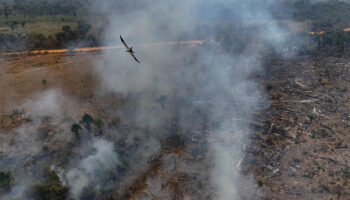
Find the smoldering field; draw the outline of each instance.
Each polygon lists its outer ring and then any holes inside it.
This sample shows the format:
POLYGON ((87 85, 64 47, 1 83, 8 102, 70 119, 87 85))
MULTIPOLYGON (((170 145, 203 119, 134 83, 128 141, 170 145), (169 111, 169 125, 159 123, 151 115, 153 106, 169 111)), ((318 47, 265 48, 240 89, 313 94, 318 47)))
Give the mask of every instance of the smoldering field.
POLYGON ((32 58, 16 58, 3 62, 3 79, 15 84, 2 83, 5 87, 14 88, 2 100, 4 130, 1 136, 0 162, 1 170, 13 172, 12 188, 1 192, 3 199, 40 199, 39 195, 52 195, 51 193, 65 193, 59 199, 123 199, 250 199, 259 197, 256 181, 248 174, 241 174, 241 165, 244 148, 252 131, 250 123, 253 119, 252 112, 267 106, 265 95, 251 75, 262 72, 261 53, 266 45, 278 49, 283 48, 285 40, 282 32, 265 9, 274 1, 197 1, 166 1, 150 0, 141 2, 119 1, 107 1, 95 3, 92 8, 103 10, 110 22, 105 37, 106 44, 122 35, 129 44, 135 44, 134 48, 141 64, 136 63, 122 50, 50 58, 58 60, 53 65, 29 66, 26 70, 10 73, 14 66, 18 68, 32 58), (197 35, 207 41, 202 45, 181 45, 146 48, 136 48, 139 44, 191 38, 197 35), (60 182, 59 187, 67 188, 53 192, 49 190, 38 192, 36 184, 44 184, 47 168, 56 172, 60 182), (247 43, 237 36, 246 35, 240 28, 254 26, 257 32, 250 32, 250 38, 258 43, 247 43), (23 94, 18 87, 29 88, 23 94), (225 20, 222 26, 214 24, 225 20), (207 23, 210 28, 200 28, 207 23))

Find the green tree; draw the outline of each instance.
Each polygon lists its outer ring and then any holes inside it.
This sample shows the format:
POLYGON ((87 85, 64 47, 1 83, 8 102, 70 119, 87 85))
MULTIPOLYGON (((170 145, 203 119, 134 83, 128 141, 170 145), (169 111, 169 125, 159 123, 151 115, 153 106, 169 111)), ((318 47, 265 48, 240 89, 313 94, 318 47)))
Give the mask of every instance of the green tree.
POLYGON ((10 191, 12 184, 13 186, 14 179, 11 172, 7 171, 6 172, 4 171, 0 171, 0 192, 1 190, 5 192, 6 192, 10 191))
POLYGON ((71 128, 71 132, 74 133, 78 140, 79 139, 80 139, 79 131, 82 129, 80 125, 78 124, 72 124, 71 128))
POLYGON ((47 168, 44 169, 44 174, 45 178, 43 182, 34 186, 33 191, 33 196, 35 200, 67 200, 68 198, 69 190, 67 187, 63 186, 56 172, 47 168))
POLYGON ((91 124, 92 122, 93 124, 94 120, 89 114, 85 114, 82 118, 80 122, 80 123, 84 124, 85 128, 89 131, 91 130, 91 124))
POLYGON ((78 22, 77 31, 78 36, 80 39, 84 39, 86 35, 89 31, 91 29, 91 25, 89 24, 84 23, 82 22, 78 22))
POLYGON ((101 119, 97 119, 99 120, 95 120, 94 123, 98 129, 100 135, 102 135, 102 131, 103 123, 101 119))

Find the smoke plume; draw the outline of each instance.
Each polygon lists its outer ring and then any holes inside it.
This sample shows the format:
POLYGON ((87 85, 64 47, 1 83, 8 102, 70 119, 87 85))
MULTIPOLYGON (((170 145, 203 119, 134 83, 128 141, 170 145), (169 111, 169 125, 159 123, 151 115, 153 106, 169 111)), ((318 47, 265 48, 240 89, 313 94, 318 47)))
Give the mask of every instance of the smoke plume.
POLYGON ((108 0, 104 1, 92 1, 90 13, 102 12, 109 22, 103 40, 105 45, 121 44, 119 40, 120 35, 133 47, 141 64, 135 62, 132 57, 122 49, 104 52, 94 60, 94 71, 99 81, 99 86, 95 92, 99 98, 108 98, 110 94, 122 96, 126 101, 119 109, 113 110, 114 117, 119 117, 120 121, 117 127, 98 124, 95 119, 82 123, 74 111, 82 109, 76 99, 63 95, 60 91, 52 90, 37 94, 21 105, 30 118, 30 122, 26 123, 15 130, 13 135, 0 135, 0 151, 6 151, 7 158, 0 161, 3 170, 12 170, 17 181, 16 186, 6 198, 30 198, 24 195, 27 186, 41 178, 41 169, 47 165, 58 171, 63 184, 68 187, 72 198, 79 199, 88 187, 101 191, 110 190, 122 197, 129 191, 137 191, 136 185, 145 180, 150 197, 162 199, 175 197, 179 199, 189 198, 190 192, 182 188, 183 195, 179 194, 180 183, 174 183, 177 177, 184 177, 184 183, 190 179, 196 180, 205 198, 228 200, 246 198, 248 194, 241 194, 242 187, 255 189, 255 181, 242 175, 238 165, 244 155, 243 145, 247 143, 252 130, 249 123, 253 120, 252 111, 257 109, 266 97, 252 77, 253 73, 262 71, 261 55, 264 51, 263 47, 268 46, 277 49, 283 49, 286 41, 282 30, 268 12, 268 7, 275 2, 271 0, 183 0, 173 1, 169 0, 119 1, 108 0), (147 44, 194 39, 203 41, 203 45, 166 45, 152 46, 147 44), (84 126, 77 129, 77 140, 69 129, 74 122, 84 126), (98 129, 104 129, 104 134, 98 134, 98 129), (34 175, 26 176, 27 171, 33 172, 34 175), (163 188, 166 184, 176 189, 163 188), (161 170, 165 172, 154 176, 161 170), (19 167, 27 164, 28 168, 19 167), (188 145, 191 141, 196 145, 188 145), (182 174, 196 174, 186 176, 182 174), (197 160, 203 163, 196 164, 197 160))
MULTIPOLYGON (((253 50, 246 46, 238 51, 226 51, 225 47, 231 48, 220 39, 220 29, 211 27, 203 30, 203 24, 210 24, 214 22, 222 22, 223 26, 232 22, 246 26, 253 26, 260 27, 256 33, 252 33, 257 40, 278 49, 282 49, 285 41, 283 32, 267 11, 268 6, 272 4, 273 0, 261 1, 218 0, 202 1, 171 1, 150 0, 139 2, 125 2, 122 6, 126 11, 114 11, 112 2, 97 5, 108 14, 110 25, 106 34, 106 45, 110 41, 117 41, 121 34, 129 45, 135 44, 134 48, 141 64, 136 64, 130 56, 122 51, 111 52, 105 53, 103 58, 96 61, 96 72, 100 77, 102 85, 110 91, 128 96, 129 100, 127 107, 121 114, 123 120, 149 130, 147 134, 159 139, 171 135, 169 131, 163 126, 171 126, 171 121, 175 120, 178 126, 184 128, 193 126, 193 114, 197 108, 206 113, 210 135, 206 138, 210 141, 209 149, 213 157, 214 166, 209 177, 219 199, 236 199, 241 197, 237 189, 244 180, 236 166, 242 156, 243 147, 252 131, 248 123, 252 119, 251 112, 265 97, 255 81, 250 78, 251 74, 261 69, 260 55, 264 49, 255 46, 253 50), (177 51, 173 48, 155 47, 141 47, 140 44, 192 38, 195 34, 203 38, 195 38, 206 40, 210 45, 201 47, 194 53, 187 49, 177 51), (217 38, 222 49, 212 48, 210 42, 211 38, 217 38), (164 104, 158 103, 161 97, 166 97, 164 104)), ((227 31, 224 33, 234 38, 234 34, 240 34, 238 30, 227 31)), ((232 41, 233 46, 239 41, 232 41)), ((253 186, 254 182, 249 183, 253 186)))

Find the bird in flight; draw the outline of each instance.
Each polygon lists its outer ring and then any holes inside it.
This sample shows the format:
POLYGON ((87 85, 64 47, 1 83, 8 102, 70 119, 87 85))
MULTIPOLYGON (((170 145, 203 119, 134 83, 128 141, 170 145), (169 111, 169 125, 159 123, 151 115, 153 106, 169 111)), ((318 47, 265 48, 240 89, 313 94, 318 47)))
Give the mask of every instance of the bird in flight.
POLYGON ((136 62, 140 63, 140 62, 136 57, 134 54, 136 52, 133 51, 133 47, 130 47, 130 49, 123 39, 121 35, 120 38, 122 42, 126 48, 127 49, 126 52, 130 53, 133 58, 134 58, 136 62))

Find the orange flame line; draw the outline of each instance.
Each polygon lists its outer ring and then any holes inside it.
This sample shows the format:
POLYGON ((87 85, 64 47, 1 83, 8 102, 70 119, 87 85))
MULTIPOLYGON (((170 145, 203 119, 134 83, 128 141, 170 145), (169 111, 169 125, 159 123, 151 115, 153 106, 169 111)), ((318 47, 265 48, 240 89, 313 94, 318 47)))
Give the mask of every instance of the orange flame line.
MULTIPOLYGON (((108 50, 124 48, 124 46, 122 45, 118 45, 116 46, 112 46, 92 47, 81 48, 67 49, 58 49, 38 50, 28 51, 16 52, 4 53, 3 55, 25 54, 54 54, 72 52, 87 52, 91 51, 108 50)), ((139 45, 142 47, 160 46, 169 45, 182 45, 191 44, 198 45, 202 45, 204 41, 202 40, 195 40, 191 41, 176 41, 166 42, 154 43, 139 45)))

